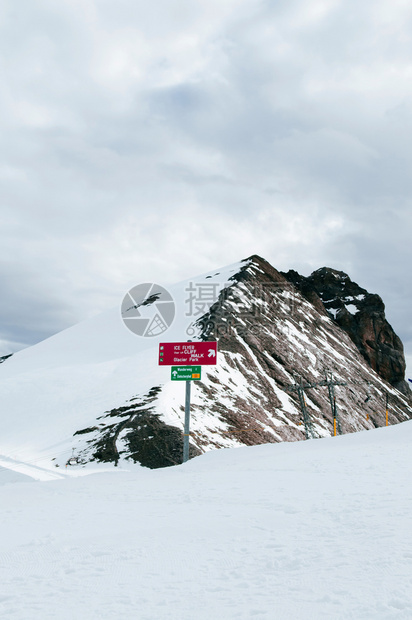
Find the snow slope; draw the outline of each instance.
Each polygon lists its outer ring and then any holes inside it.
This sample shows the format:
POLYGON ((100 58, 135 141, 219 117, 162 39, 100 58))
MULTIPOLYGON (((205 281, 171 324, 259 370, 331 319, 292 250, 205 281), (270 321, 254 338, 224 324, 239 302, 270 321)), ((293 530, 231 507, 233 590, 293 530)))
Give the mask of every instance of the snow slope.
MULTIPOLYGON (((190 338, 186 332, 194 318, 187 316, 187 286, 196 281, 216 283, 216 295, 224 288, 234 283, 229 280, 248 261, 243 261, 168 287, 176 303, 176 319, 163 337, 142 338, 135 335, 123 325, 119 306, 63 331, 40 343, 15 354, 0 365, 0 393, 2 397, 0 455, 4 458, 0 465, 20 471, 23 462, 48 470, 54 467, 54 458, 63 465, 72 454, 73 434, 78 430, 96 423, 96 418, 107 410, 118 406, 138 393, 144 393, 153 386, 166 383, 170 380, 170 367, 158 368, 158 342, 163 341, 184 341, 190 338)), ((168 387, 170 398, 181 398, 182 384, 174 384, 168 387)))
POLYGON ((0 617, 9 620, 86 620, 132 618, 143 620, 209 620, 213 619, 302 620, 409 620, 412 616, 412 532, 410 526, 412 503, 410 477, 412 462, 412 421, 391 427, 305 442, 271 444, 247 448, 209 452, 181 466, 155 470, 138 467, 52 482, 17 482, 0 485, 0 617))

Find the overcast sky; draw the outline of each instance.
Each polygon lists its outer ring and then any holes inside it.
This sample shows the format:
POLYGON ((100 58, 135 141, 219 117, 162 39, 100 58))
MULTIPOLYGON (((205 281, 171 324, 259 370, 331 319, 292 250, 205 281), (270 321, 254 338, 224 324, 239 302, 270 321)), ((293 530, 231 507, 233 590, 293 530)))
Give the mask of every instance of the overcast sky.
POLYGON ((0 5, 0 170, 1 262, 0 355, 20 349, 120 302, 125 292, 134 284, 153 280, 165 285, 258 253, 282 271, 293 267, 305 275, 324 265, 343 270, 362 286, 383 296, 389 319, 412 358, 410 263, 412 218, 412 5, 410 0, 220 0, 158 0, 154 2, 134 0, 3 0, 0 5))

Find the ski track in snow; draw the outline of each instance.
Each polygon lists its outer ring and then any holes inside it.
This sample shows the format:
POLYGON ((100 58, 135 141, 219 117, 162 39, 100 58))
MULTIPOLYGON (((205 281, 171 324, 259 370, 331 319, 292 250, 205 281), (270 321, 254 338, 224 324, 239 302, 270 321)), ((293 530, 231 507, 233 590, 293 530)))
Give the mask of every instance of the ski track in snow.
POLYGON ((412 556, 410 518, 412 511, 410 476, 412 421, 397 426, 333 438, 210 452, 181 466, 160 470, 148 470, 135 466, 129 470, 47 482, 5 484, 0 487, 2 524, 0 540, 0 617, 9 620, 87 619, 131 617, 141 620, 205 620, 214 619, 317 620, 410 619, 412 615, 412 556))
MULTIPOLYGON (((44 481, 55 480, 63 478, 65 476, 57 472, 51 471, 48 469, 44 469, 36 465, 18 461, 14 459, 7 458, 0 455, 0 467, 25 476, 29 476, 35 480, 44 481)), ((0 482, 1 480, 1 473, 0 475, 0 482)))

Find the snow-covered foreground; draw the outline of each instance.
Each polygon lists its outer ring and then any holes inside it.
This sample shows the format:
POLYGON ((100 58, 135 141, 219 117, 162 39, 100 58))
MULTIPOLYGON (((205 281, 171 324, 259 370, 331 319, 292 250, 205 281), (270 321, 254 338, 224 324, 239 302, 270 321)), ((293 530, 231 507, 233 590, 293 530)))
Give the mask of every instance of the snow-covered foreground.
POLYGON ((152 471, 135 466, 131 471, 101 473, 46 482, 23 482, 23 475, 0 469, 1 521, 0 618, 21 620, 127 618, 142 620, 261 619, 412 619, 412 502, 411 497, 412 421, 392 427, 329 439, 210 452, 182 466, 152 471))

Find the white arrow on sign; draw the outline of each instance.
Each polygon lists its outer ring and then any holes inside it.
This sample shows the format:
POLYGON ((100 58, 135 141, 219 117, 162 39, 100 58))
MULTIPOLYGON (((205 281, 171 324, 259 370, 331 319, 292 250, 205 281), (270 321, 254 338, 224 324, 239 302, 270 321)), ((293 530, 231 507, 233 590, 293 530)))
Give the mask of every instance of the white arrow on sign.
POLYGON ((214 349, 209 349, 208 351, 208 355, 209 359, 211 357, 215 357, 216 355, 216 353, 214 349))
POLYGON ((176 370, 172 372, 173 376, 176 376, 178 373, 176 370))

